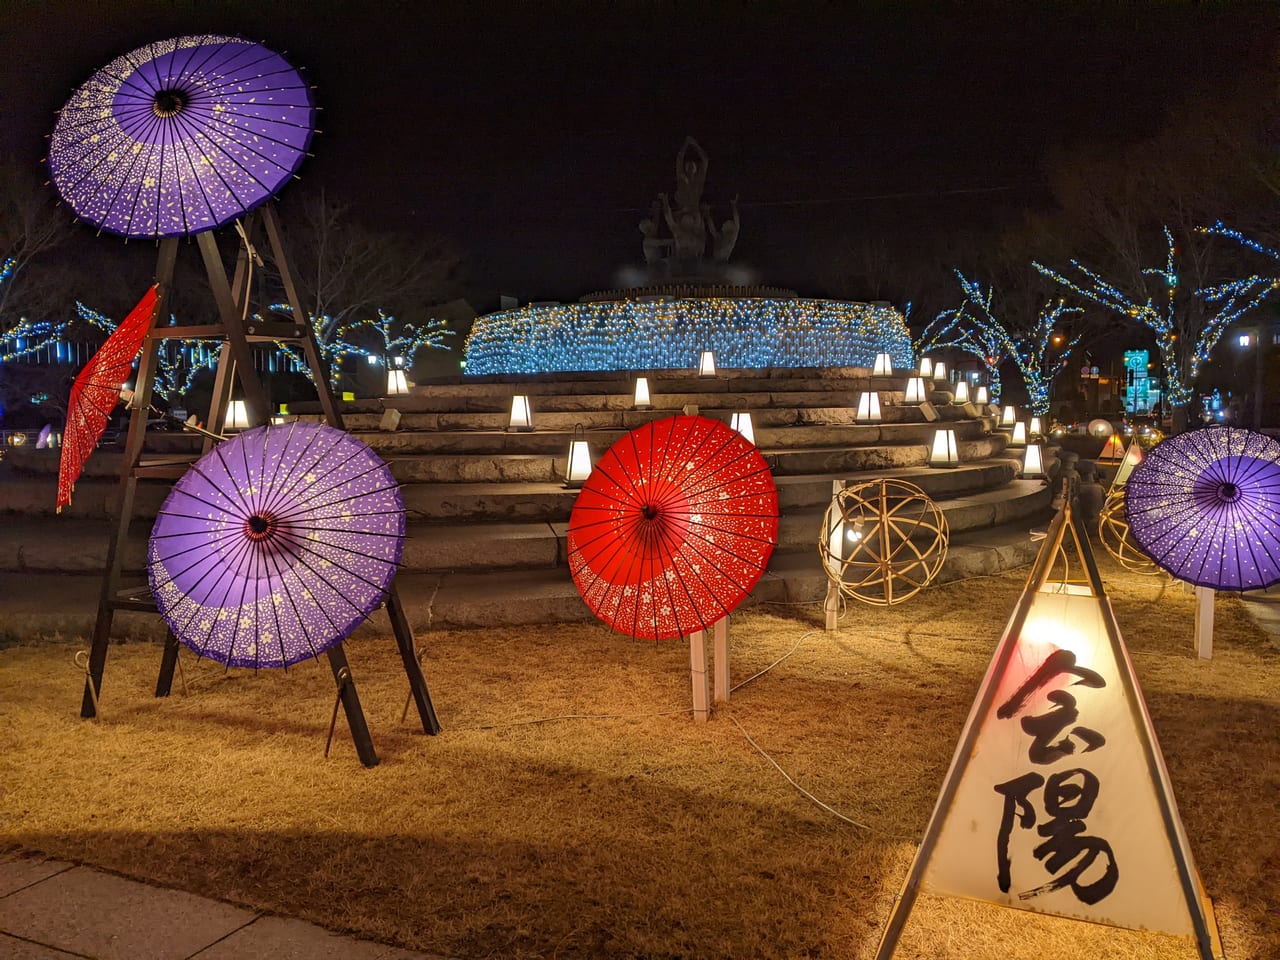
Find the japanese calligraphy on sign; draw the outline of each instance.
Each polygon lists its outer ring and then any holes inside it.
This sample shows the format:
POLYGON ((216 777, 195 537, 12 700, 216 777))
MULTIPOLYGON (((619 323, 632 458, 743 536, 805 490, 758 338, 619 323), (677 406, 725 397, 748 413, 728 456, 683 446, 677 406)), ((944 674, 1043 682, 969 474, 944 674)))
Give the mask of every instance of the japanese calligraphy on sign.
POLYGON ((1120 926, 1183 934, 1193 932, 1185 896, 1180 886, 1168 830, 1150 773, 1143 738, 1150 735, 1131 706, 1117 657, 1108 639, 1106 600, 1087 591, 1047 584, 1033 599, 1003 670, 989 674, 984 684, 996 686, 984 716, 970 718, 980 726, 948 809, 934 814, 945 818, 923 874, 924 890, 1120 926))

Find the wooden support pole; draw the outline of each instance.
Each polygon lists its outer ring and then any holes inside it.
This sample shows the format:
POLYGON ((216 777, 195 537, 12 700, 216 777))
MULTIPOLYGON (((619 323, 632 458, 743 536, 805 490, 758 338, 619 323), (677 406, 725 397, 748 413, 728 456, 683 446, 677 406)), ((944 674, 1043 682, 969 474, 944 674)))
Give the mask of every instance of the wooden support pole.
POLYGON ((366 768, 377 766, 379 762, 350 670, 342 643, 337 643, 326 651, 334 678, 339 687, 339 695, 360 761, 366 768))
POLYGON ((424 732, 434 736, 440 732, 441 726, 435 712, 416 651, 413 635, 395 586, 392 583, 386 603, 386 607, 408 679, 412 697, 415 702, 424 732))
POLYGON ((171 628, 167 633, 162 655, 161 665, 159 670, 155 692, 155 697, 168 697, 171 692, 172 681, 179 654, 179 644, 171 628))
POLYGON ((710 686, 707 665, 707 639, 705 630, 698 630, 690 634, 690 655, 693 711, 695 721, 707 722, 710 709, 710 686))
POLYGON ((712 628, 713 646, 714 703, 728 702, 730 697, 730 662, 728 636, 728 615, 715 622, 712 628))
POLYGON ((837 630, 840 604, 840 592, 838 587, 829 580, 827 586, 827 592, 824 600, 825 628, 826 632, 833 632, 837 630))
POLYGON ((1196 601, 1194 636, 1197 655, 1200 659, 1211 659, 1213 642, 1215 590, 1211 587, 1196 586, 1194 590, 1196 601))

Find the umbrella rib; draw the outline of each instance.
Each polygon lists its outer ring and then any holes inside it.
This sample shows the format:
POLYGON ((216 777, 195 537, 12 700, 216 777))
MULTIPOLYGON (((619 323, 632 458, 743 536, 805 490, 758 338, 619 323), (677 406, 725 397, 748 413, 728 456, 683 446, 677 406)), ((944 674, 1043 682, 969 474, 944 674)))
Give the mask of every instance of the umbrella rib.
MULTIPOLYGON (((336 443, 314 453, 311 449, 324 437, 324 431, 317 428, 310 428, 305 431, 306 435, 301 449, 292 457, 289 474, 284 482, 275 491, 274 497, 267 500, 263 508, 274 513, 279 512, 279 505, 292 496, 299 486, 309 469, 324 460, 336 443)), ((298 433, 298 421, 293 421, 279 458, 282 464, 289 454, 290 447, 298 433)))
POLYGON ((270 504, 269 508, 283 516, 289 515, 277 505, 287 499, 293 499, 299 507, 351 480, 339 475, 335 481, 322 489, 316 489, 317 485, 331 477, 364 451, 358 444, 352 444, 352 450, 345 458, 338 460, 331 455, 350 436, 337 430, 332 442, 322 449, 312 450, 325 436, 325 432, 318 429, 312 431, 312 437, 294 462, 288 486, 281 489, 276 499, 270 504), (330 459, 335 460, 323 472, 315 474, 309 490, 302 486, 307 473, 330 459), (309 458, 304 466, 304 457, 309 458))
MULTIPOLYGON (((329 494, 355 484, 360 479, 387 469, 384 463, 370 461, 360 473, 338 478, 333 483, 321 490, 309 491, 306 497, 295 500, 295 508, 291 511, 280 511, 278 515, 286 519, 291 519, 300 513, 304 514, 328 507, 397 489, 400 485, 393 480, 391 484, 364 491, 360 491, 332 499, 325 499, 329 494)), ((352 456, 347 462, 356 458, 352 456)))

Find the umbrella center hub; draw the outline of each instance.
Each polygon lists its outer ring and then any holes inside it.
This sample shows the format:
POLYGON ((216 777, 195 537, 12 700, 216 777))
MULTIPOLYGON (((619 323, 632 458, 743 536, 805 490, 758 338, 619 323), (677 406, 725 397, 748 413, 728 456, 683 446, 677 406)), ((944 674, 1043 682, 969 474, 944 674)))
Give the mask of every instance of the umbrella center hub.
POLYGON ((641 512, 643 517, 647 520, 653 520, 657 517, 659 512, 657 507, 652 504, 647 503, 642 508, 641 512))
POLYGON ((176 116, 189 104, 189 99, 186 93, 177 89, 165 89, 157 91, 154 95, 152 106, 153 113, 159 118, 171 118, 176 116))
POLYGON ((1233 502, 1240 498, 1240 489, 1236 484, 1228 481, 1221 484, 1219 488, 1219 494, 1223 501, 1228 502, 1233 502))
POLYGON ((263 513, 256 513, 245 519, 245 532, 249 539, 255 541, 261 541, 270 536, 277 526, 277 521, 273 516, 263 513))

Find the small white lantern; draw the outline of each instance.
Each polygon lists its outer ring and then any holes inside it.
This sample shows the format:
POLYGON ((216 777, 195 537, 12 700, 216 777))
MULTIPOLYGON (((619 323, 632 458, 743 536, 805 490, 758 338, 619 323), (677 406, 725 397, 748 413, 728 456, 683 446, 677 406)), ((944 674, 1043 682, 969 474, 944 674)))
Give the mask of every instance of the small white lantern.
POLYGON ((910 404, 919 404, 924 402, 925 398, 925 394, 924 381, 922 377, 910 377, 907 382, 904 402, 910 404))
POLYGON ((245 400, 231 400, 228 406, 224 420, 224 432, 230 430, 242 430, 250 427, 245 400))
POLYGON ((933 362, 931 358, 925 357, 920 360, 919 371, 919 375, 923 378, 931 378, 933 375, 933 362))
POLYGON ((741 434, 747 441, 753 444, 755 443, 752 418, 750 412, 736 412, 731 415, 730 427, 741 434))
POLYGON ((650 409, 651 405, 651 400, 648 379, 642 376, 636 378, 633 402, 634 409, 645 410, 650 409))
POLYGON ((508 426, 508 430, 528 432, 534 429, 529 401, 527 395, 513 395, 512 403, 508 426))
POLYGON ((1028 427, 1028 434, 1030 437, 1037 438, 1043 437, 1043 430, 1041 418, 1034 415, 1030 420, 1028 427))
POLYGON ((968 403, 970 398, 967 380, 961 379, 955 384, 955 402, 958 404, 968 403))
POLYGON ((572 489, 581 488, 591 472, 592 466, 589 448, 582 425, 578 423, 575 427, 569 448, 564 487, 572 489))
POLYGON ((1017 421, 1013 426, 1012 434, 1008 443, 1008 447, 1025 447, 1027 444, 1027 433, 1026 424, 1021 421, 1017 421))
POLYGON ((1032 443, 1027 445, 1024 453, 1022 475, 1024 479, 1043 479, 1046 475, 1043 468, 1042 444, 1038 443, 1032 443))
POLYGON ((1017 413, 1016 408, 1012 405, 1008 405, 1004 407, 999 426, 1012 428, 1017 420, 1017 413))
POLYGON ((861 394, 854 419, 858 423, 880 423, 881 415, 879 393, 875 391, 866 391, 861 394))
POLYGON ((879 352, 875 357, 872 375, 880 377, 883 376, 889 376, 893 374, 892 360, 890 354, 886 352, 879 352))
POLYGON ((976 391, 974 402, 980 406, 985 406, 989 404, 989 398, 988 389, 985 385, 981 385, 976 388, 976 391))
POLYGON ((941 467, 946 468, 958 466, 959 460, 957 442, 954 429, 946 428, 940 428, 935 431, 933 442, 928 461, 929 467, 941 467))
POLYGON ((945 362, 939 361, 934 365, 932 379, 936 382, 941 381, 945 383, 949 381, 949 377, 945 362))
POLYGON ((409 387, 404 369, 389 367, 387 373, 387 381, 386 396, 392 396, 407 395, 409 392, 409 387))
POLYGON ((700 377, 716 377, 716 369, 714 357, 712 350, 706 350, 701 353, 699 362, 698 373, 700 377))

